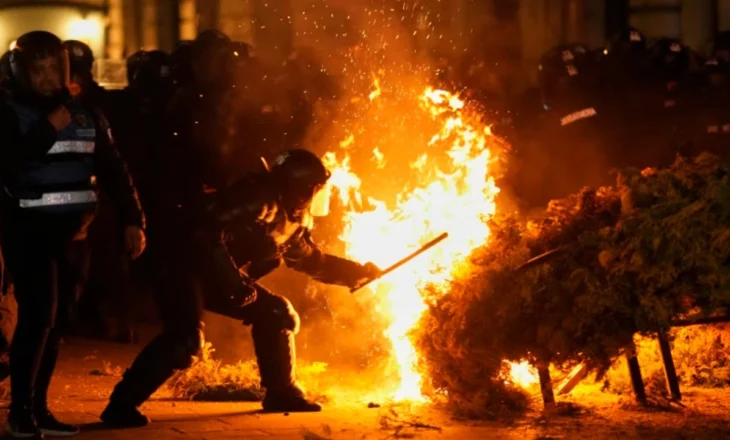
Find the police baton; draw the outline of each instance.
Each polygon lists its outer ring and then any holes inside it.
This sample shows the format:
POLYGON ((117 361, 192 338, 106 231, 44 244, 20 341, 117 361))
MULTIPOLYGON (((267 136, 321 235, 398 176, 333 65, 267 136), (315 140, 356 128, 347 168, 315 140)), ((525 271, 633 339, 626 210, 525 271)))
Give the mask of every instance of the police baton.
POLYGON ((448 237, 448 233, 445 232, 433 239, 414 252, 385 269, 377 276, 366 280, 359 283, 350 289, 350 293, 354 293, 373 282, 379 279, 402 266, 415 258, 434 246, 448 237))

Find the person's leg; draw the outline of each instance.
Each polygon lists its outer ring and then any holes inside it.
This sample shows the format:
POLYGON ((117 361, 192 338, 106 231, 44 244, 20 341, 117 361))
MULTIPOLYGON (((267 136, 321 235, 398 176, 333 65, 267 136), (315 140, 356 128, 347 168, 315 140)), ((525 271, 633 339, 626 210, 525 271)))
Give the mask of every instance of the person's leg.
POLYGON ((8 431, 14 436, 32 436, 36 434, 37 428, 32 406, 35 384, 48 337, 53 321, 57 305, 57 267, 47 249, 39 248, 28 243, 28 247, 7 245, 4 247, 6 260, 15 284, 15 293, 18 306, 18 321, 10 349, 11 397, 10 413, 8 417, 8 431))
POLYGON ((246 285, 250 280, 243 279, 241 274, 223 245, 218 242, 207 242, 204 250, 201 254, 207 256, 200 263, 206 290, 205 301, 205 309, 236 319, 240 319, 246 324, 252 325, 252 335, 263 387, 267 390, 263 404, 265 410, 273 412, 301 412, 322 410, 319 405, 306 399, 296 382, 295 371, 295 362, 296 358, 294 337, 299 328, 299 316, 286 298, 274 294, 262 287, 257 285, 253 294, 246 285))
POLYGON ((177 253, 169 254, 161 288, 155 292, 164 327, 163 332, 149 343, 138 356, 114 389, 107 407, 101 415, 102 421, 109 425, 125 427, 138 427, 148 423, 149 419, 137 409, 178 370, 186 369, 191 366, 194 355, 198 354, 202 345, 202 299, 196 276, 195 259, 191 258, 190 249, 178 249, 177 253))
POLYGON ((40 430, 45 434, 56 436, 72 435, 78 432, 77 428, 58 421, 48 409, 48 391, 55 368, 59 353, 61 338, 68 332, 71 322, 75 315, 76 307, 87 278, 89 259, 89 248, 86 241, 77 241, 71 243, 61 252, 57 259, 58 275, 58 303, 56 314, 55 325, 50 329, 45 348, 36 379, 33 400, 34 413, 40 430))
POLYGON ((312 412, 321 410, 321 406, 306 399, 302 390, 297 383, 295 370, 296 364, 295 336, 299 329, 299 316, 287 299, 262 288, 257 288, 257 300, 247 308, 244 323, 252 325, 252 334, 262 385, 267 390, 262 404, 265 411, 270 412, 312 412))

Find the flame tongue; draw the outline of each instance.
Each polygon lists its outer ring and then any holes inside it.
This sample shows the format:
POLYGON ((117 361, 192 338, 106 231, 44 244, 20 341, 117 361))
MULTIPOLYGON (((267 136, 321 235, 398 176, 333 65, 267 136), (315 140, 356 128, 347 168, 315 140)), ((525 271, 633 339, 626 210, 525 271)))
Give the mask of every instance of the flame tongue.
MULTIPOLYGON (((403 256, 411 253, 441 232, 447 231, 450 238, 369 287, 382 299, 381 310, 390 316, 390 324, 386 333, 392 344, 392 352, 400 374, 393 399, 424 399, 421 392, 422 378, 417 369, 418 354, 409 337, 427 306, 421 290, 427 284, 433 285, 437 294, 445 294, 454 276, 458 274, 460 266, 474 249, 485 244, 491 234, 485 220, 496 214, 495 198, 499 191, 492 176, 493 158, 490 148, 499 144, 486 125, 466 114, 464 102, 450 92, 427 88, 420 97, 413 97, 412 106, 417 106, 421 113, 407 115, 414 131, 433 130, 428 144, 415 144, 420 137, 404 135, 402 139, 396 139, 398 151, 417 151, 416 160, 409 164, 412 175, 408 182, 410 190, 402 190, 391 204, 372 198, 364 199, 361 193, 363 182, 352 170, 347 149, 343 154, 327 153, 323 159, 332 172, 331 184, 338 189, 341 202, 349 208, 343 219, 345 226, 341 239, 345 242, 348 256, 358 261, 371 261, 382 267, 390 266, 403 256), (365 199, 368 203, 367 209, 362 205, 365 199)), ((371 150, 376 169, 386 169, 373 174, 383 177, 390 165, 401 158, 402 154, 392 158, 376 146, 371 150)), ((388 100, 387 95, 381 95, 380 83, 376 83, 371 99, 388 100)), ((358 144, 357 137, 350 136, 339 145, 344 149, 358 144)), ((375 188, 382 187, 383 182, 365 182, 375 188)))

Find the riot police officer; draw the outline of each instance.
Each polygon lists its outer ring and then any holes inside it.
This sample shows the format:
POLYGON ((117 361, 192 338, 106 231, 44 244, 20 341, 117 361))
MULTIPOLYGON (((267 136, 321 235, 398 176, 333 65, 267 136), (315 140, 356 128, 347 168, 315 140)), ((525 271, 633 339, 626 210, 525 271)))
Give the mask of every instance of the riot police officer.
POLYGON ((165 330, 144 349, 116 387, 102 418, 108 425, 141 426, 149 421, 136 409, 177 370, 189 367, 202 342, 201 308, 241 320, 251 326, 262 385, 267 389, 262 408, 269 412, 320 411, 320 406, 306 399, 296 381, 294 339, 299 327, 299 317, 286 298, 274 294, 255 283, 283 263, 326 283, 353 286, 363 279, 379 276, 381 270, 369 263, 364 265, 322 253, 311 239, 312 215, 326 215, 329 196, 327 184, 330 174, 316 155, 304 150, 293 150, 281 154, 270 169, 248 175, 230 187, 212 196, 208 202, 196 204, 206 211, 199 227, 187 235, 191 249, 178 257, 170 289, 159 299, 165 330), (205 296, 194 287, 199 283, 205 288, 205 296))
POLYGON ((97 183, 117 203, 125 230, 126 243, 133 255, 140 255, 144 246, 144 218, 131 181, 107 134, 108 128, 102 114, 70 98, 65 85, 68 78, 68 57, 60 39, 48 32, 34 31, 20 37, 10 59, 13 86, 7 99, 0 106, 0 179, 4 187, 1 202, 3 253, 14 283, 18 307, 18 322, 10 352, 11 366, 11 402, 7 429, 13 436, 30 437, 44 433, 60 435, 74 434, 78 429, 56 420, 47 405, 47 392, 57 359, 61 335, 71 316, 77 295, 77 287, 84 274, 86 229, 96 209, 97 183))
MULTIPOLYGON (((98 338, 107 338, 111 329, 108 320, 101 311, 111 292, 112 297, 119 296, 113 293, 125 288, 118 276, 120 254, 116 232, 119 228, 115 219, 116 215, 114 203, 102 194, 99 201, 98 215, 90 231, 90 244, 92 256, 87 284, 78 306, 78 319, 74 324, 73 333, 98 338)), ((89 107, 98 108, 109 122, 115 138, 117 130, 118 119, 125 114, 120 107, 120 91, 110 91, 99 85, 93 77, 94 53, 88 45, 78 40, 66 40, 63 44, 68 54, 70 80, 68 85, 72 95, 89 107)), ((114 308, 115 313, 124 309, 114 308)), ((120 143, 115 139, 115 144, 120 147, 120 143)))
POLYGON ((86 44, 80 41, 74 40, 68 40, 64 42, 64 46, 68 52, 70 77, 69 86, 73 95, 78 95, 80 100, 84 101, 89 106, 94 106, 99 108, 104 112, 105 116, 112 121, 112 126, 115 118, 114 111, 115 110, 114 99, 117 95, 111 93, 96 82, 93 76, 94 55, 90 47, 86 44))
POLYGON ((117 331, 115 339, 119 342, 132 342, 136 341, 135 312, 141 299, 136 296, 138 290, 130 288, 135 281, 149 281, 154 288, 158 288, 159 280, 157 241, 156 231, 161 227, 157 214, 160 170, 166 166, 159 146, 167 140, 165 136, 165 113, 172 87, 169 58, 163 51, 138 51, 127 59, 128 86, 122 91, 119 101, 120 114, 114 122, 113 133, 119 144, 121 154, 127 164, 134 179, 142 205, 147 216, 147 227, 148 249, 144 256, 133 265, 127 255, 111 260, 114 264, 111 268, 117 275, 109 289, 117 320, 117 331))
POLYGON ((688 152, 694 155, 705 151, 712 152, 727 161, 730 157, 730 96, 730 63, 722 58, 710 58, 704 65, 703 72, 704 80, 700 89, 693 93, 690 105, 693 110, 684 123, 692 125, 687 139, 691 148, 688 152))
POLYGON ((606 140, 601 126, 603 114, 600 101, 600 94, 597 86, 596 61, 586 47, 580 44, 555 46, 541 57, 538 75, 544 109, 537 123, 538 127, 533 137, 524 141, 520 159, 522 166, 518 180, 523 186, 521 193, 524 200, 529 206, 543 205, 552 199, 575 191, 586 185, 604 184, 609 166, 608 154, 604 144, 606 140))
POLYGON ((695 72, 698 60, 695 54, 678 40, 670 38, 663 38, 656 42, 651 51, 651 55, 653 71, 653 85, 658 91, 654 96, 660 97, 661 101, 649 101, 650 107, 647 112, 645 132, 650 135, 645 140, 644 147, 649 155, 644 161, 644 165, 659 166, 666 166, 674 160, 677 154, 685 153, 688 145, 688 119, 693 111, 691 107, 692 96, 697 86, 695 72))
POLYGON ((175 49, 171 52, 169 60, 170 64, 170 72, 174 90, 181 88, 194 81, 194 75, 192 65, 192 41, 185 40, 180 42, 175 49))
POLYGON ((653 130, 655 120, 659 120, 664 98, 664 92, 655 79, 655 72, 653 68, 651 55, 646 38, 638 29, 629 27, 615 34, 604 48, 600 63, 600 76, 601 100, 610 132, 616 135, 612 148, 615 153, 613 165, 620 167, 657 165, 650 160, 655 153, 656 148, 652 148, 657 138, 653 130))
POLYGON ((164 165, 158 154, 159 143, 163 142, 165 113, 172 89, 170 58, 163 51, 153 51, 140 51, 132 55, 127 61, 128 86, 122 93, 122 107, 125 113, 118 121, 118 127, 113 128, 115 136, 120 140, 122 154, 129 166, 138 188, 146 212, 154 203, 150 200, 144 201, 155 193, 151 187, 154 183, 156 171, 164 165))
POLYGON ((194 80, 176 91, 169 104, 167 129, 174 137, 170 140, 175 144, 183 144, 176 149, 187 151, 195 155, 204 167, 204 180, 207 186, 217 189, 231 182, 236 170, 232 166, 231 155, 236 151, 245 147, 245 137, 239 131, 235 104, 239 93, 234 86, 236 61, 230 38, 216 31, 205 31, 192 43, 191 56, 194 80))

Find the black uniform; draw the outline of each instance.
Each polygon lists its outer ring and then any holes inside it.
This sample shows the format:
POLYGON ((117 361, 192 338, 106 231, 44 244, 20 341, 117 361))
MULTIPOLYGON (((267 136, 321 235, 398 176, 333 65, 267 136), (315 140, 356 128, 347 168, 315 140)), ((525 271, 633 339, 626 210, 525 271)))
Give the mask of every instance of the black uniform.
POLYGON ((574 192, 586 185, 597 185, 606 182, 612 154, 606 147, 608 143, 603 128, 604 116, 595 71, 595 62, 585 47, 577 44, 554 47, 541 58, 539 74, 544 110, 539 116, 533 136, 522 144, 520 155, 522 164, 517 181, 524 185, 521 194, 526 204, 531 207, 543 205, 550 200, 574 192))
POLYGON ((162 51, 137 52, 128 61, 128 86, 121 94, 119 113, 113 122, 112 131, 120 146, 120 152, 128 164, 138 190, 144 208, 148 218, 148 232, 153 235, 159 225, 155 214, 158 204, 160 170, 165 167, 165 159, 162 154, 162 146, 169 138, 165 125, 165 113, 170 100, 172 89, 169 57, 162 51))
POLYGON ((129 176, 108 135, 108 127, 101 113, 69 98, 68 93, 42 97, 31 91, 27 70, 33 59, 59 56, 59 65, 63 66, 61 43, 54 35, 44 32, 32 32, 20 38, 11 58, 14 86, 8 99, 0 105, 0 175, 4 188, 2 199, 2 248, 15 285, 19 318, 11 349, 11 413, 9 417, 9 429, 21 433, 33 433, 35 417, 41 430, 68 432, 69 427, 56 421, 47 410, 47 391, 55 365, 62 333, 71 318, 87 262, 86 230, 94 215, 97 197, 96 181, 117 203, 124 225, 144 227, 144 218, 129 176), (46 116, 61 105, 65 105, 72 117, 71 123, 58 133, 46 116))
POLYGON ((642 166, 667 166, 673 162, 677 154, 685 154, 688 149, 691 128, 689 124, 693 111, 691 104, 695 86, 692 74, 697 59, 690 49, 677 40, 666 38, 658 41, 651 49, 652 70, 651 83, 646 89, 646 96, 641 115, 636 112, 632 114, 638 126, 633 134, 635 139, 642 144, 635 149, 641 149, 642 154, 635 165, 642 166))
POLYGON ((706 151, 716 154, 727 161, 730 157, 730 64, 721 58, 708 60, 703 71, 704 81, 700 89, 692 95, 691 107, 695 110, 685 123, 691 124, 691 130, 688 139, 692 147, 690 151, 693 155, 706 151))
MULTIPOLYGON (((111 327, 103 310, 104 304, 111 300, 132 298, 128 294, 128 278, 126 273, 128 256, 123 249, 123 241, 114 201, 102 193, 100 198, 97 218, 90 230, 90 246, 92 255, 89 273, 88 282, 78 308, 79 319, 74 323, 74 332, 94 338, 106 338, 110 336, 111 327)), ((94 55, 88 44, 75 40, 68 40, 63 43, 69 55, 71 77, 76 98, 86 106, 100 109, 109 120, 115 142, 120 151, 122 146, 116 136, 119 117, 124 114, 121 99, 121 91, 107 90, 96 82, 92 73, 94 55)), ((128 339, 132 336, 123 318, 131 308, 132 304, 114 304, 110 309, 119 325, 117 336, 128 339)), ((136 185, 138 183, 137 176, 133 176, 136 185)))
POLYGON ((296 384, 294 370, 294 337, 299 327, 299 317, 286 298, 274 294, 254 282, 279 266, 282 262, 323 282, 352 286, 364 278, 379 275, 379 270, 371 265, 364 265, 322 253, 313 242, 310 234, 311 220, 309 205, 315 191, 326 183, 329 174, 316 156, 303 150, 292 150, 278 159, 272 170, 248 175, 229 188, 206 200, 200 189, 177 202, 205 209, 188 225, 196 225, 182 235, 177 235, 177 248, 169 243, 163 271, 166 283, 158 298, 165 330, 143 350, 116 387, 102 419, 107 423, 131 426, 144 424, 147 420, 135 410, 178 369, 189 367, 202 342, 201 316, 203 308, 250 323, 263 386, 268 390, 262 406, 268 411, 317 411, 321 407, 306 400, 296 384))

